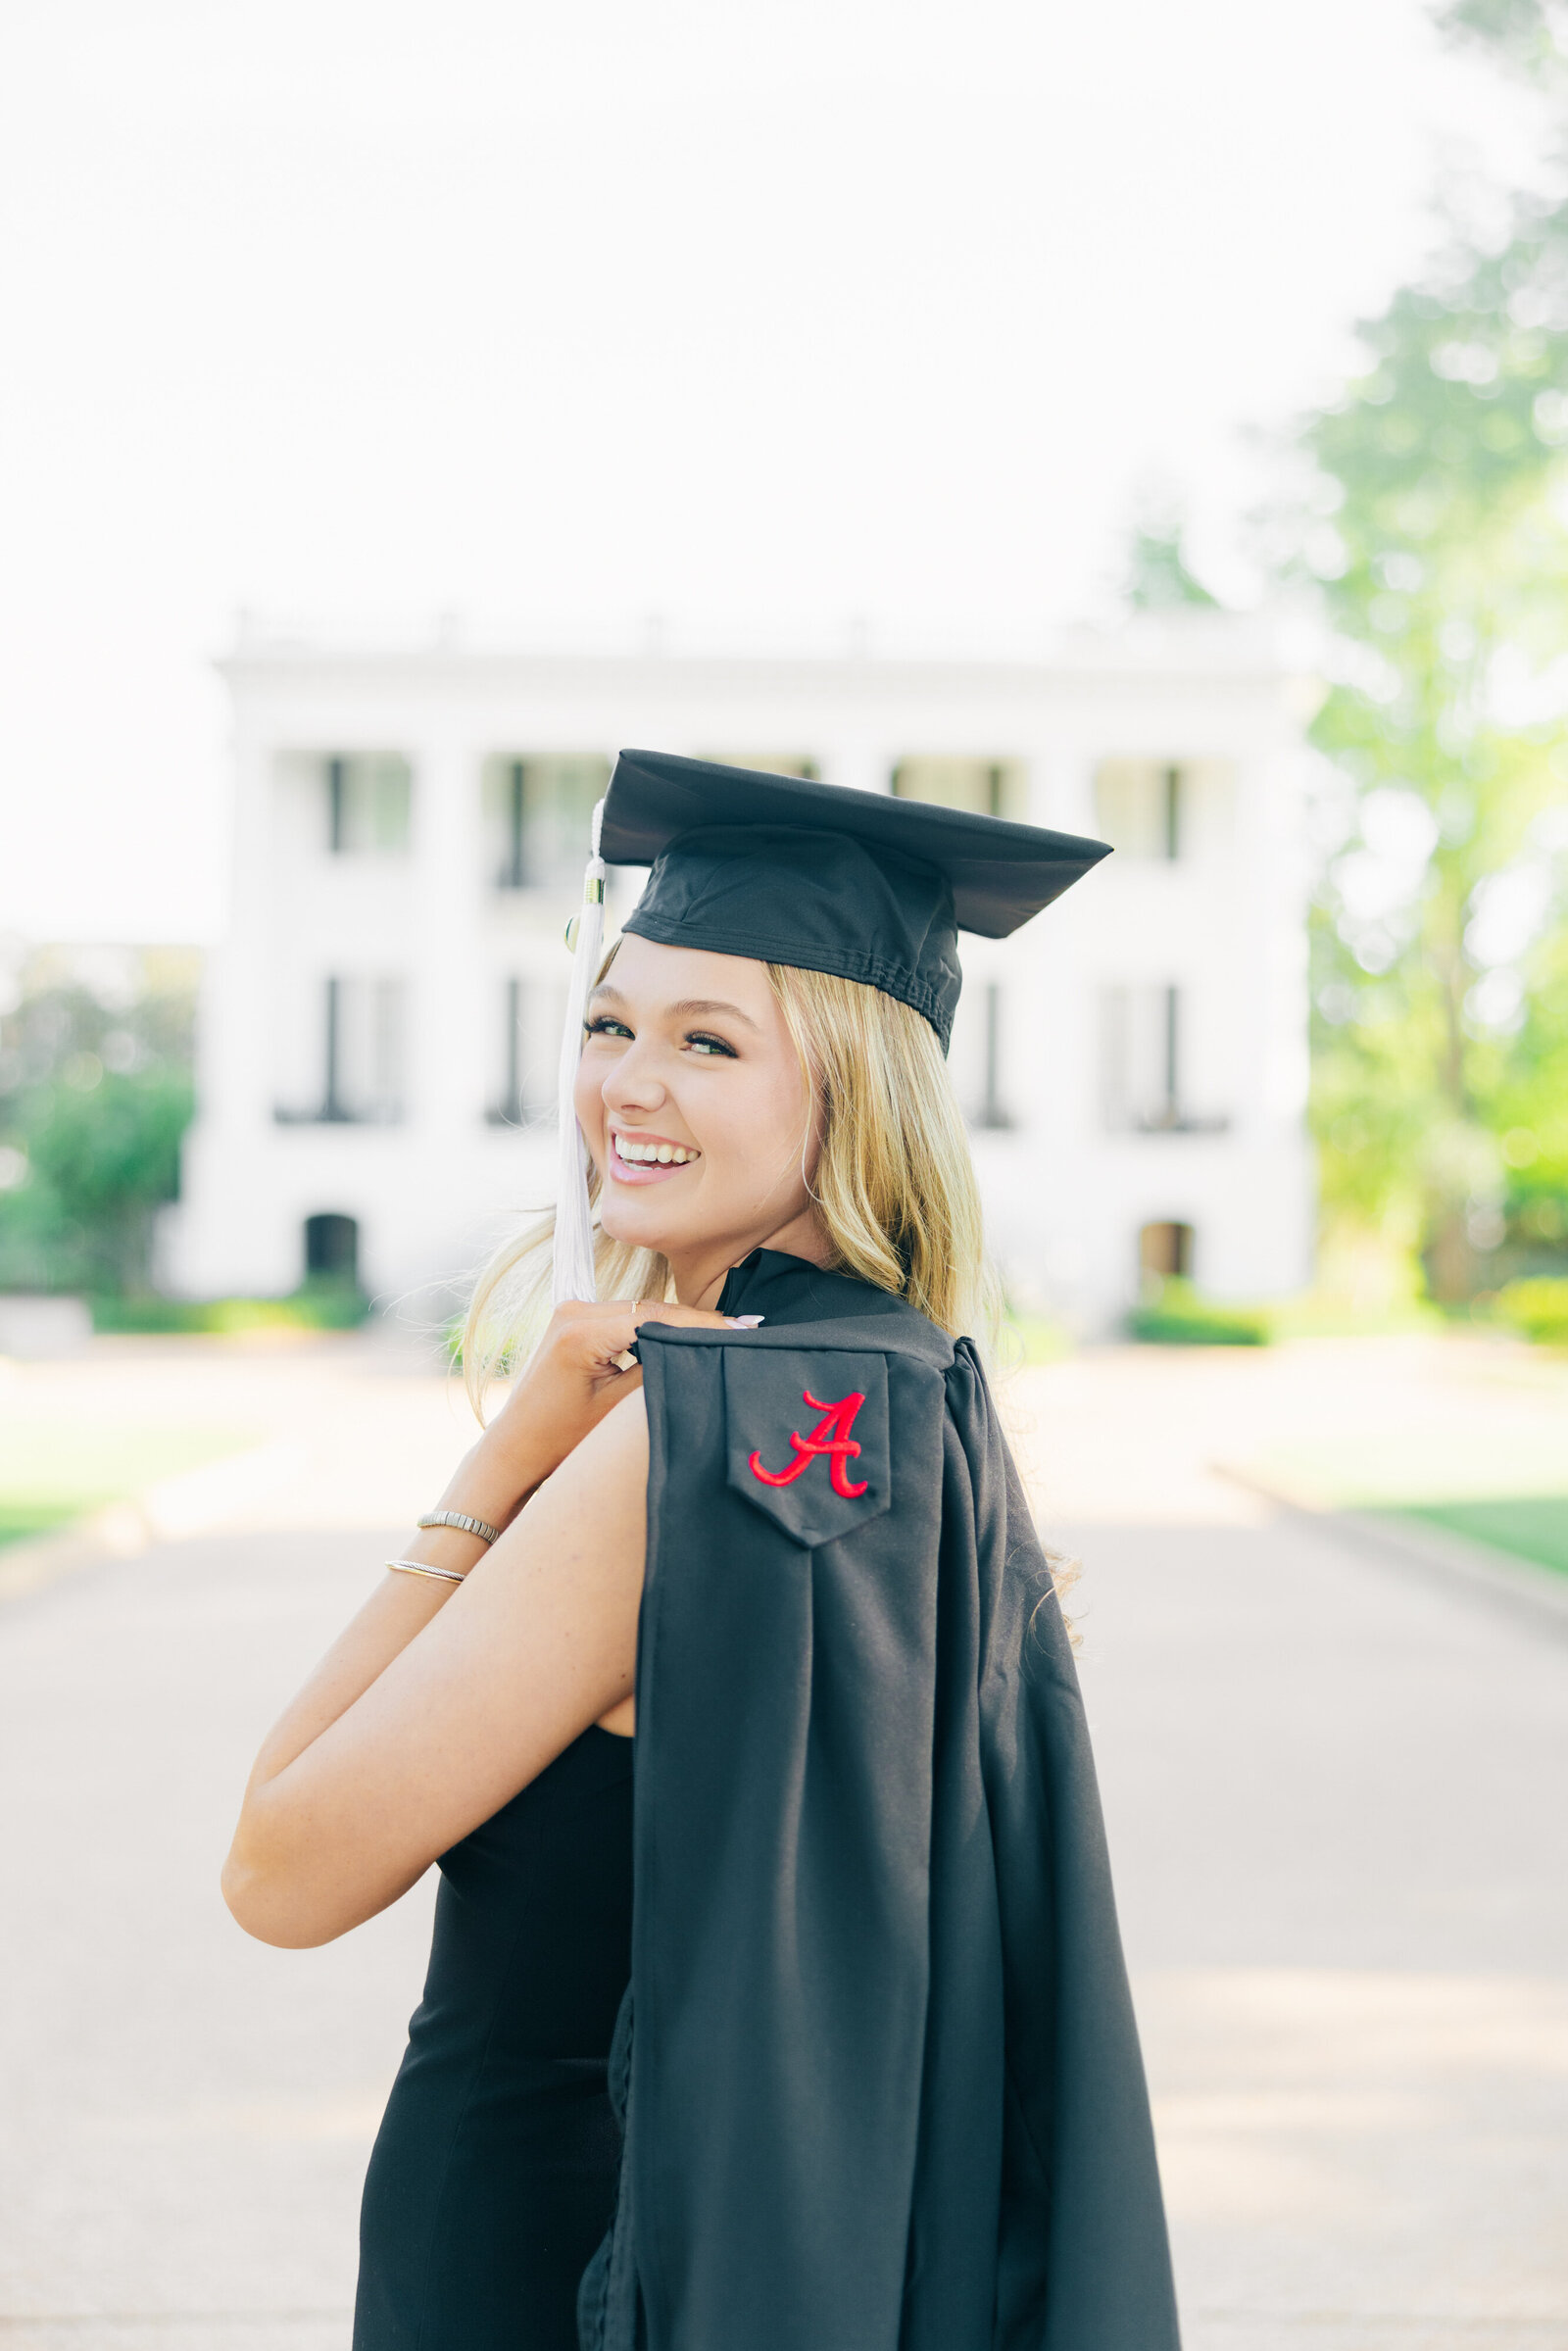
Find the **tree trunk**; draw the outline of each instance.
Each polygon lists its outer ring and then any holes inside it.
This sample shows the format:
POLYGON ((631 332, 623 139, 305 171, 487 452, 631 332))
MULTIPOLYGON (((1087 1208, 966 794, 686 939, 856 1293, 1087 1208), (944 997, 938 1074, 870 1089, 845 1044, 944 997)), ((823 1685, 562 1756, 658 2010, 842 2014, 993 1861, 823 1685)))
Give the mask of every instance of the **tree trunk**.
POLYGON ((1450 1203, 1439 1210, 1424 1257, 1429 1294, 1442 1304, 1462 1304, 1473 1296, 1478 1286, 1478 1260, 1467 1235, 1464 1205, 1450 1203))

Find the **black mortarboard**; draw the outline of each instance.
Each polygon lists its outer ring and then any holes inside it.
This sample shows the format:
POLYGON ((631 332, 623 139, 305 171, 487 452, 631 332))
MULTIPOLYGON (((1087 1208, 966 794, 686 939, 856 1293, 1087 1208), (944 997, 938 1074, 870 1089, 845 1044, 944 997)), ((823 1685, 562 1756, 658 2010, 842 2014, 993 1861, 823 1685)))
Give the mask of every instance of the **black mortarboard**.
POLYGON ((558 1205, 556 1298, 592 1297, 592 1248, 572 1093, 584 1006, 598 959, 606 863, 651 865, 650 878, 624 929, 652 940, 831 973, 870 985, 919 1010, 947 1048, 961 983, 956 931, 1006 937, 1109 854, 1101 842, 911 800, 651 752, 620 753, 597 816, 561 1067, 562 1193, 558 1205))
POLYGON ((1050 903, 1108 853, 1099 842, 919 802, 643 751, 621 752, 605 802, 600 853, 608 863, 650 864, 654 870, 625 930, 661 943, 694 947, 836 974, 874 986, 920 1010, 947 1047, 961 981, 956 953, 956 930, 1005 937, 1050 903))

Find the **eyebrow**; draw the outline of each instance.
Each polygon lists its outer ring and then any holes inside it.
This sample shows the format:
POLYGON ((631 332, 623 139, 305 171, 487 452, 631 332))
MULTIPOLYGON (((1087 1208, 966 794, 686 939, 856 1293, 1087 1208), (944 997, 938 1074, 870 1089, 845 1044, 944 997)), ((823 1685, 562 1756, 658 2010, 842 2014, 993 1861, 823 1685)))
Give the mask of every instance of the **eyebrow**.
MULTIPOLYGON (((678 1001, 665 1007, 666 1017, 692 1017, 702 1015, 722 1015, 738 1021, 758 1034, 761 1033, 759 1024, 738 1005, 722 1000, 686 999, 678 1001)), ((627 1003, 624 994, 607 982, 593 991, 589 1002, 609 1001, 623 1005, 627 1003)))

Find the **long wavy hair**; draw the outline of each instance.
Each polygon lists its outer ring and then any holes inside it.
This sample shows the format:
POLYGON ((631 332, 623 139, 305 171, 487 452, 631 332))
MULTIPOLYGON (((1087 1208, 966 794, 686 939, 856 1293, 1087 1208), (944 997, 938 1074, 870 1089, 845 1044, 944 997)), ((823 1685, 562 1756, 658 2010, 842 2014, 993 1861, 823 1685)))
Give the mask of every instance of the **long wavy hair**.
MULTIPOLYGON (((937 1036, 921 1013, 869 985, 810 970, 768 964, 766 970, 814 1101, 821 1141, 809 1188, 835 1268, 906 1299, 951 1337, 967 1336, 989 1350, 999 1322, 999 1293, 984 1250, 980 1200, 966 1132, 937 1036)), ((462 1340, 465 1382, 477 1413, 487 1382, 525 1360, 548 1319, 554 1211, 535 1219, 497 1252, 475 1285, 462 1340)), ((600 1297, 665 1300, 670 1295, 670 1269, 662 1254, 615 1241, 596 1226, 595 1263, 600 1297)), ((597 1212, 600 1172, 590 1165, 589 1197, 597 1212)), ((597 975, 602 981, 615 957, 613 945, 597 975)), ((804 1165, 810 1125, 801 1139, 804 1165)))

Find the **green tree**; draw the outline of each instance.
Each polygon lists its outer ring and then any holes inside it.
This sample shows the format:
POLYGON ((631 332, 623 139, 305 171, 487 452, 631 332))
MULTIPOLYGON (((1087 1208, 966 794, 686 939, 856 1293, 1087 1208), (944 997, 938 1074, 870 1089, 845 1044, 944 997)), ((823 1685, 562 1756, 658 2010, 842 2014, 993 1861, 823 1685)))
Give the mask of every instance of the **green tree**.
POLYGON ((192 996, 189 974, 153 972, 155 984, 136 993, 110 990, 107 1001, 45 956, 0 1025, 0 1288, 78 1289, 135 1294, 150 1285, 152 1240, 158 1208, 177 1196, 180 1139, 192 1113, 191 1059, 192 996))
POLYGON ((1554 0, 1450 0, 1437 11, 1437 22, 1453 36, 1478 42, 1531 80, 1551 88, 1559 85, 1568 70, 1568 10, 1554 0))
MULTIPOLYGON (((1295 535, 1302 564, 1320 581, 1335 638, 1332 684, 1314 733, 1346 789, 1323 808, 1337 836, 1319 896, 1314 938, 1314 1115, 1329 1220, 1421 1249, 1434 1294, 1456 1300, 1512 1267, 1499 1243, 1522 1244, 1519 1175, 1539 1200, 1568 1192, 1568 970, 1560 947, 1568 734, 1568 204, 1520 193, 1501 248, 1457 228, 1433 269, 1359 328, 1367 368, 1304 422, 1299 443, 1308 467, 1295 535)), ((1526 0, 1461 0, 1448 25, 1557 83, 1556 14, 1526 0)), ((1538 1210, 1536 1239, 1545 1241, 1552 1216, 1538 1210)))
POLYGON ((1136 612, 1153 612, 1186 609, 1217 609, 1217 600, 1192 571, 1186 558, 1186 529, 1181 510, 1166 499, 1145 499, 1128 542, 1126 572, 1122 591, 1127 605, 1136 612))
POLYGON ((50 1235, 63 1270, 70 1265, 92 1290, 138 1294, 150 1286, 152 1236, 157 1209, 178 1196, 179 1143, 193 1110, 190 1081, 181 1072, 157 1069, 125 1075, 107 1073, 90 1092, 64 1083, 42 1090, 28 1105, 24 1134, 37 1202, 33 1229, 50 1235))

